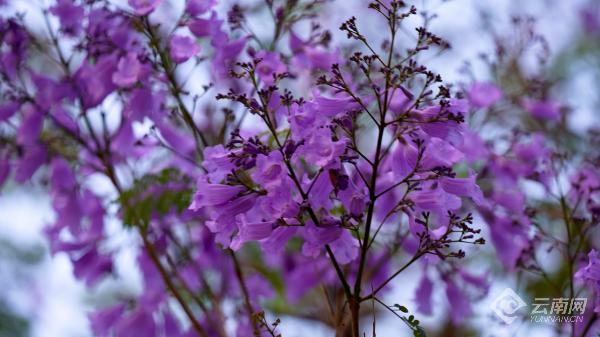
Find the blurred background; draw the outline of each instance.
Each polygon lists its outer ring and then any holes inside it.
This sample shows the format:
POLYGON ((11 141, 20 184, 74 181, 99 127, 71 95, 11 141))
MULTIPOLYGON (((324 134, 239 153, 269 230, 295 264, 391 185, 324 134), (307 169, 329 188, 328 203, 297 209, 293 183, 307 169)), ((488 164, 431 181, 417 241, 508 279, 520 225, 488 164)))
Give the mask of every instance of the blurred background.
MULTIPOLYGON (((486 63, 482 61, 481 54, 495 52, 494 34, 511 37, 514 27, 511 18, 515 15, 530 15, 535 18, 537 32, 545 36, 550 53, 549 67, 561 81, 560 90, 555 98, 571 107, 573 111, 569 116, 569 128, 582 133, 594 125, 598 126, 598 111, 600 100, 600 53, 598 40, 600 36, 600 0, 461 0, 439 1, 413 1, 418 8, 438 15, 430 24, 430 30, 452 43, 452 49, 427 61, 431 68, 440 73, 447 82, 468 83, 474 78, 486 80, 490 75, 486 63)), ((104 281, 91 292, 73 278, 70 260, 61 254, 51 257, 42 232, 45 225, 52 222, 54 216, 47 192, 32 186, 9 183, 0 190, 0 337, 92 337, 86 316, 90 309, 121 293, 135 292, 140 283, 135 264, 135 251, 125 248, 121 249, 117 259, 118 279, 104 281)), ((551 327, 521 323, 505 326, 495 319, 488 305, 506 286, 518 290, 515 280, 498 278, 492 280, 490 294, 475 307, 473 318, 466 323, 483 336, 550 336, 551 327)), ((365 1, 338 0, 335 11, 326 6, 321 14, 325 25, 335 32, 341 22, 354 15, 366 30, 367 35, 377 36, 374 26, 368 24, 370 13, 364 9, 365 1), (365 15, 357 14, 357 7, 364 11, 365 15)), ((297 319, 283 318, 282 331, 285 337, 316 336, 332 335, 325 326, 297 319)), ((403 276, 402 288, 387 294, 390 303, 411 303, 419 275, 417 269, 403 276)), ((33 0, 14 1, 0 10, 6 13, 17 11, 23 12, 30 23, 39 19, 39 6, 49 5, 33 0)), ((380 336, 408 336, 409 332, 402 323, 390 315, 383 314, 377 321, 380 336)), ((444 324, 447 310, 443 290, 434 295, 434 315, 430 317, 419 317, 426 327, 444 324)), ((114 220, 112 227, 115 245, 126 247, 122 244, 132 240, 114 220)), ((493 247, 487 245, 478 249, 485 258, 494 259, 493 247)), ((220 0, 220 6, 226 9, 230 1, 220 0)), ((333 39, 343 39, 338 33, 333 39)))

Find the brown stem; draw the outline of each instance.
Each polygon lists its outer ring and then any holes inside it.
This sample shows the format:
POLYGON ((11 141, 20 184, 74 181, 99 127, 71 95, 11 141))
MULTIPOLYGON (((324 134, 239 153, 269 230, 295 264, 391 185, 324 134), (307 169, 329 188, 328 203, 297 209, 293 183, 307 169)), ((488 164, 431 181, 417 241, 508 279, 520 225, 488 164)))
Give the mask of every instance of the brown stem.
POLYGON ((360 316, 360 302, 355 299, 355 297, 352 297, 349 302, 349 306, 351 314, 352 322, 352 336, 355 337, 360 337, 360 328, 359 324, 360 316))
MULTIPOLYGON (((206 305, 198 295, 192 288, 184 278, 178 273, 177 269, 177 265, 173 258, 167 253, 165 255, 172 272, 175 276, 179 283, 192 299, 205 314, 207 317, 212 314, 211 309, 206 306, 206 305)), ((222 314, 219 308, 218 301, 211 296, 210 291, 207 291, 208 295, 213 302, 213 308, 218 321, 217 322, 211 321, 210 323, 211 327, 215 330, 220 337, 226 337, 228 336, 225 330, 224 320, 222 318, 222 314)))
MULTIPOLYGON (((573 267, 575 256, 571 256, 571 248, 573 239, 571 231, 571 224, 568 213, 568 207, 565 200, 564 196, 560 196, 560 202, 563 220, 566 228, 567 236, 567 244, 566 248, 567 260, 567 264, 569 276, 569 292, 570 298, 574 298, 574 286, 573 267)), ((571 336, 575 337, 575 322, 571 322, 571 336)))
POLYGON ((142 229, 140 227, 140 234, 142 238, 144 246, 150 257, 152 261, 157 268, 165 284, 170 291, 174 296, 186 315, 190 321, 194 329, 200 336, 205 337, 209 337, 208 333, 205 330, 199 322, 194 316, 193 312, 172 281, 170 276, 167 272, 162 264, 154 247, 148 240, 142 229))
POLYGON ((225 328, 225 320, 222 308, 221 307, 220 300, 214 292, 206 279, 203 274, 201 266, 192 257, 190 253, 187 248, 183 246, 172 232, 167 232, 167 235, 183 255, 183 256, 191 265, 201 282, 204 290, 211 301, 213 312, 215 312, 218 321, 216 322, 217 330, 220 336, 227 337, 228 335, 224 328, 225 328))
POLYGON ((417 260, 424 254, 423 252, 419 252, 413 256, 414 257, 402 267, 389 277, 380 285, 368 295, 360 299, 360 302, 371 299, 390 282, 397 276, 402 272, 405 270, 417 260))
MULTIPOLYGON (((384 100, 383 105, 380 109, 380 121, 378 125, 378 133, 376 149, 372 167, 371 180, 369 187, 369 197, 370 201, 367 212, 367 216, 365 224, 365 232, 360 252, 359 266, 354 287, 353 299, 349 302, 352 316, 353 337, 360 337, 359 317, 360 319, 360 297, 363 274, 367 258, 367 254, 369 247, 370 234, 374 211, 375 204, 377 197, 376 191, 378 170, 381 162, 381 155, 383 138, 385 131, 385 120, 389 104, 389 90, 391 86, 391 69, 389 69, 392 60, 395 36, 395 22, 390 26, 391 36, 391 44, 388 56, 384 100)), ((394 20, 394 13, 391 13, 394 20)))
MULTIPOLYGON (((177 81, 172 64, 173 64, 169 56, 161 47, 160 41, 153 28, 146 17, 143 22, 147 31, 148 36, 151 49, 159 55, 161 66, 166 74, 172 96, 174 97, 180 110, 185 123, 189 126, 193 133, 196 140, 200 142, 203 147, 207 147, 208 143, 204 135, 197 126, 191 114, 183 102, 181 95, 182 91, 177 81)), ((198 152, 200 156, 202 156, 202 152, 200 148, 198 152)))
POLYGON ((234 263, 235 272, 243 294, 244 302, 248 316, 249 320, 252 324, 255 332, 258 332, 258 328, 256 320, 254 318, 254 311, 251 304, 248 291, 240 264, 234 251, 229 249, 230 254, 234 263))

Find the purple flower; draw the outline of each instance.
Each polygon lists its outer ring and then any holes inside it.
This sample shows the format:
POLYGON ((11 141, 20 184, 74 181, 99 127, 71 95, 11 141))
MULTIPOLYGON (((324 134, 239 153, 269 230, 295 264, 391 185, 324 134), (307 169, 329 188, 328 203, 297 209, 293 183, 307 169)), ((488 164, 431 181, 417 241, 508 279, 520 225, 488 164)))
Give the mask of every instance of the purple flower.
POLYGON ((451 120, 445 121, 436 121, 440 118, 444 119, 448 114, 452 114, 456 116, 464 116, 468 109, 468 103, 462 99, 451 99, 447 108, 443 109, 438 106, 434 106, 428 107, 422 110, 414 110, 413 114, 422 121, 424 122, 421 126, 421 130, 430 137, 434 138, 438 138, 453 146, 460 146, 463 142, 462 134, 466 128, 463 124, 451 120))
POLYGON ((95 285, 104 275, 112 271, 112 260, 110 256, 102 255, 94 248, 92 248, 81 256, 73 260, 73 271, 75 276, 79 279, 83 279, 88 287, 95 285))
POLYGON ((311 47, 305 49, 305 55, 309 62, 311 67, 322 70, 329 70, 334 63, 339 62, 340 58, 338 54, 334 52, 333 53, 328 51, 324 48, 320 47, 311 47))
POLYGON ((514 152, 518 158, 522 160, 523 162, 532 161, 534 162, 548 160, 551 154, 551 150, 547 146, 548 141, 542 134, 538 133, 532 133, 528 141, 519 143, 514 146, 514 152), (533 158, 538 160, 532 160, 533 158))
POLYGON ((161 1, 162 0, 128 0, 128 4, 134 9, 134 13, 141 16, 149 14, 157 8, 161 1))
POLYGON ((186 2, 186 6, 185 8, 186 12, 192 16, 197 16, 203 14, 209 10, 215 5, 217 1, 215 0, 187 0, 186 2))
POLYGON ((596 295, 596 305, 594 311, 600 314, 600 256, 596 250, 592 249, 588 255, 589 260, 587 266, 581 268, 576 272, 575 277, 580 280, 588 283, 596 295))
POLYGON ((515 222, 507 218, 499 217, 491 221, 490 226, 491 238, 499 258, 505 268, 513 271, 521 255, 529 246, 529 241, 527 231, 527 227, 515 221, 515 222))
POLYGON ((325 245, 333 242, 340 238, 344 231, 340 226, 333 223, 328 226, 321 226, 317 227, 312 221, 307 221, 302 229, 303 229, 303 234, 305 241, 302 247, 302 253, 308 257, 318 257, 324 249, 325 245))
POLYGON ((273 151, 267 156, 260 154, 258 155, 256 161, 256 168, 252 175, 253 180, 268 190, 274 186, 279 186, 282 184, 282 180, 286 177, 287 168, 285 166, 282 155, 279 151, 273 151))
POLYGON ((245 217, 241 216, 241 221, 238 221, 238 235, 232 241, 230 246, 233 250, 237 250, 241 248, 244 243, 251 241, 259 241, 263 240, 268 239, 275 229, 277 228, 276 221, 261 221, 251 222, 247 221, 245 217))
POLYGON ((458 147, 461 152, 465 154, 465 160, 469 163, 473 163, 487 158, 490 152, 486 144, 480 136, 476 133, 468 129, 465 129, 462 135, 463 139, 463 143, 458 147))
POLYGON ((274 80, 273 77, 274 74, 280 74, 286 72, 287 68, 285 64, 281 60, 279 53, 275 52, 260 51, 256 54, 256 58, 262 61, 256 66, 256 71, 262 81, 266 84, 272 84, 274 80))
POLYGON ((246 45, 247 39, 243 37, 237 40, 231 41, 224 36, 220 36, 220 34, 215 34, 212 41, 216 51, 213 60, 213 74, 218 78, 225 78, 229 76, 229 71, 232 67, 238 55, 242 52, 246 45))
POLYGON ((207 19, 203 18, 197 18, 192 20, 188 23, 188 27, 191 32, 196 36, 201 38, 204 37, 211 37, 213 40, 213 44, 225 43, 228 39, 227 35, 221 31, 221 26, 224 21, 218 18, 216 12, 213 11, 210 18, 207 19))
POLYGON ((310 70, 314 69, 327 71, 330 70, 332 65, 341 61, 340 60, 339 53, 331 52, 319 45, 317 45, 302 40, 291 30, 289 45, 295 56, 292 60, 295 67, 310 70))
POLYGON ((343 230, 340 237, 329 244, 332 251, 337 260, 341 264, 347 264, 353 261, 358 257, 359 253, 359 244, 358 240, 351 235, 349 231, 343 230))
POLYGON ((312 185, 309 196, 309 202, 312 207, 317 210, 322 208, 327 210, 331 209, 332 205, 330 198, 331 193, 334 189, 331 179, 328 174, 322 173, 317 177, 312 180, 306 182, 306 191, 312 185))
POLYGON ((502 90, 495 85, 491 83, 481 82, 474 82, 468 91, 467 95, 469 102, 473 107, 478 108, 486 108, 494 104, 500 100, 503 96, 502 90))
POLYGON ((253 208, 256 203, 256 195, 248 194, 243 196, 233 199, 225 203, 220 205, 214 209, 214 215, 218 222, 229 222, 239 214, 243 214, 247 212, 253 208))
POLYGON ((285 217, 293 217, 297 215, 299 211, 299 205, 294 198, 294 194, 293 192, 295 188, 291 180, 287 177, 279 180, 279 185, 271 185, 268 190, 268 194, 259 200, 260 207, 262 211, 274 218, 285 217))
POLYGON ((316 112, 322 114, 327 117, 333 117, 339 114, 352 110, 356 109, 360 106, 350 97, 339 97, 329 98, 321 95, 317 92, 313 92, 315 96, 313 101, 316 106, 316 112))
POLYGON ((453 194, 457 196, 468 197, 472 198, 478 205, 482 205, 485 201, 481 190, 476 183, 476 174, 471 171, 468 178, 455 178, 443 177, 439 180, 443 190, 449 193, 453 194))
POLYGON ((270 254, 275 254, 279 253, 284 250, 287 243, 297 232, 297 227, 289 226, 282 226, 276 228, 272 233, 262 244, 263 249, 270 254))
POLYGON ((115 72, 112 77, 114 83, 121 87, 128 87, 132 85, 137 82, 142 71, 142 66, 138 59, 137 54, 133 52, 129 52, 128 54, 120 58, 115 72))
POLYGON ((169 49, 170 55, 175 63, 182 63, 193 57, 199 53, 200 49, 194 40, 187 36, 175 35, 171 37, 169 45, 169 49))
POLYGON ((48 109, 60 103, 63 98, 72 97, 71 87, 66 82, 59 82, 47 77, 38 74, 32 73, 32 79, 36 87, 36 103, 43 109, 48 109))
POLYGON ((344 152, 346 145, 345 141, 333 141, 330 131, 327 129, 317 129, 312 135, 297 151, 297 155, 303 155, 308 162, 319 167, 325 167, 339 161, 339 157, 344 152))
POLYGON ((181 154, 189 154, 195 150, 195 143, 192 137, 186 137, 186 135, 179 132, 173 127, 165 123, 160 122, 156 122, 156 125, 162 137, 170 147, 176 151, 181 154))
POLYGON ((348 213, 355 216, 359 216, 363 213, 366 208, 367 202, 367 195, 365 191, 357 187, 354 183, 350 182, 349 186, 345 189, 338 192, 338 196, 344 207, 348 213))
POLYGON ((132 120, 135 121, 143 122, 144 118, 147 117, 153 120, 156 120, 160 111, 165 98, 164 92, 153 92, 151 88, 144 86, 142 87, 138 87, 132 90, 125 111, 125 115, 132 120))
POLYGON ((119 128, 115 133, 112 138, 111 144, 112 150, 116 153, 121 153, 124 157, 130 154, 134 148, 134 144, 136 140, 131 123, 124 117, 119 128))
POLYGON ((20 107, 18 103, 14 102, 9 102, 0 106, 0 122, 4 122, 10 118, 18 111, 19 107, 20 107))
POLYGON ((591 34, 596 34, 600 32, 600 6, 596 3, 590 2, 588 5, 580 10, 580 17, 581 21, 586 33, 591 34))
POLYGON ((471 302, 467 295, 458 287, 454 281, 449 279, 445 279, 446 287, 446 294, 449 306, 449 312, 451 321, 456 325, 458 325, 464 321, 467 318, 473 314, 471 306, 471 302))
MULTIPOLYGON (((458 268, 452 253, 462 241, 479 244, 479 222, 463 216, 475 208, 488 225, 498 260, 511 271, 534 249, 532 223, 522 182, 548 182, 552 176, 552 152, 545 138, 522 127, 516 132, 500 127, 487 144, 466 125, 471 108, 487 108, 503 100, 503 91, 493 83, 475 82, 466 91, 465 99, 450 86, 439 87, 439 78, 401 49, 391 53, 394 75, 381 68, 382 55, 353 53, 315 25, 301 8, 287 14, 286 5, 243 10, 250 23, 267 18, 282 29, 268 48, 246 30, 224 25, 223 6, 216 6, 216 0, 180 0, 184 13, 157 13, 161 0, 128 0, 131 10, 80 0, 55 0, 50 10, 60 24, 61 59, 69 60, 68 70, 54 62, 43 63, 45 76, 35 73, 39 62, 31 35, 22 20, 0 18, 0 76, 7 81, 0 86, 0 128, 10 140, 0 148, 0 185, 13 170, 16 182, 25 183, 35 175, 49 190, 56 219, 45 231, 52 253, 62 252, 72 261, 74 275, 91 289, 112 273, 117 248, 105 220, 116 215, 142 241, 137 260, 143 287, 137 296, 128 296, 121 305, 90 315, 92 330, 100 337, 187 337, 205 334, 183 330, 171 305, 179 289, 194 317, 211 337, 238 330, 239 336, 250 336, 253 331, 243 296, 255 311, 266 310, 258 300, 277 292, 283 301, 295 302, 316 286, 339 290, 341 283, 331 260, 343 265, 342 273, 362 297, 384 283, 397 270, 398 254, 421 254, 432 262, 422 274, 415 299, 419 313, 432 314, 434 283, 443 280, 454 325, 472 314, 470 294, 487 289, 486 279, 458 268), (210 48, 202 67, 219 92, 218 101, 202 95, 203 80, 172 72, 195 62, 205 42, 210 48), (88 177, 101 177, 113 184, 114 190, 99 194, 88 177), (229 253, 220 248, 237 250, 247 291, 244 295, 238 273, 229 253), (468 165, 476 163, 488 183, 484 194, 468 165), (192 128, 201 126, 202 141, 191 133, 182 105, 193 113, 192 128), (177 289, 165 284, 159 262, 163 262, 177 289), (164 43, 149 43, 149 23, 164 43), (273 75, 286 72, 291 76, 275 86, 273 75), (305 41, 291 30, 306 27, 305 41), (273 17, 250 17, 272 9, 273 17), (359 264, 365 267, 362 279, 356 280, 359 264), (189 190, 194 181, 198 182, 190 203, 189 190), (160 62, 166 51, 172 64, 160 62), (188 301, 197 293, 202 303, 188 301), (289 49, 281 39, 289 35, 289 49), (191 32, 172 33, 187 27, 191 32), (177 22, 164 22, 173 15, 177 22)), ((600 174, 594 167, 578 169, 566 201, 582 198, 574 218, 597 216, 600 174)), ((562 117, 558 102, 526 99, 519 103, 535 118, 558 120, 562 117)), ((595 250, 576 276, 598 290, 598 255, 595 250)), ((536 88, 521 97, 533 97, 549 88, 536 88)), ((476 124, 497 122, 492 118, 476 120, 476 124)), ((434 40, 427 38, 419 53, 434 40)))
POLYGON ((73 0, 58 0, 56 4, 50 8, 50 12, 59 18, 63 31, 73 35, 77 34, 81 29, 81 25, 83 21, 84 10, 82 6, 75 5, 73 0))
POLYGON ((329 269, 328 261, 321 259, 314 260, 300 255, 296 256, 291 256, 290 258, 293 262, 288 264, 289 269, 284 272, 287 296, 291 303, 296 303, 307 293, 321 282, 324 277, 324 275, 329 269))
POLYGON ((522 102, 525 109, 534 117, 540 119, 544 119, 552 121, 558 121, 560 118, 560 103, 550 100, 537 100, 528 98, 524 98, 522 102))
POLYGON ((427 211, 436 212, 440 214, 446 213, 446 210, 455 210, 461 207, 461 199, 454 194, 445 192, 444 190, 431 184, 423 184, 422 190, 417 191, 413 193, 411 198, 415 203, 418 209, 427 211))
POLYGON ((76 188, 76 183, 74 175, 66 160, 62 158, 56 158, 52 160, 50 165, 52 170, 51 171, 51 185, 54 191, 55 190, 72 192, 76 188))
POLYGON ((156 337, 156 323, 155 323, 151 312, 142 308, 138 308, 135 312, 131 313, 127 316, 120 319, 115 326, 115 337, 137 337, 139 336, 156 337))
POLYGON ((226 203, 246 189, 240 186, 235 186, 220 184, 212 184, 207 182, 201 178, 198 182, 197 187, 197 191, 194 196, 190 209, 195 210, 207 206, 218 206, 226 203))
POLYGON ((220 144, 215 146, 209 147, 204 148, 204 157, 203 166, 208 172, 208 177, 210 181, 220 182, 228 175, 235 166, 231 161, 229 154, 230 152, 225 149, 223 145, 220 144))
POLYGON ((118 322, 121 318, 123 314, 125 306, 124 304, 120 304, 115 306, 106 308, 89 314, 89 319, 91 326, 91 328, 95 335, 102 337, 107 336, 114 326, 115 322, 118 322))
POLYGON ((394 115, 397 116, 402 113, 406 112, 406 110, 410 105, 414 97, 409 96, 410 92, 404 90, 400 88, 394 90, 390 90, 391 99, 389 105, 391 111, 394 112, 394 115))
POLYGON ((263 221, 261 222, 243 222, 240 231, 240 235, 244 241, 256 241, 268 238, 273 231, 274 227, 274 221, 263 221))
POLYGON ((77 124, 73 117, 63 108, 59 106, 53 109, 50 113, 53 117, 53 121, 57 124, 75 134, 79 134, 79 129, 77 124))
POLYGON ((182 333, 181 329, 176 319, 173 315, 169 313, 165 313, 164 316, 164 324, 163 322, 164 328, 165 336, 174 337, 185 337, 182 333))
POLYGON ((17 135, 17 142, 22 145, 34 145, 37 141, 39 137, 42 130, 43 124, 43 114, 39 111, 32 105, 26 105, 23 110, 23 120, 20 126, 19 131, 17 135))
POLYGON ((84 61, 75 75, 76 79, 81 91, 86 93, 83 98, 85 107, 90 108, 95 106, 102 102, 107 95, 115 89, 115 86, 113 82, 113 73, 115 72, 117 63, 115 56, 104 56, 93 62, 89 60, 84 61))
POLYGON ((417 310, 421 313, 427 315, 431 315, 433 312, 432 304, 433 282, 428 278, 426 270, 423 270, 423 275, 416 290, 415 295, 415 301, 417 304, 417 310))
POLYGON ((397 147, 389 158, 389 165, 395 178, 400 180, 404 178, 413 171, 418 164, 422 170, 430 170, 439 167, 451 167, 456 163, 464 159, 464 154, 449 143, 437 138, 431 138, 425 145, 425 151, 419 163, 418 163, 418 155, 417 146, 412 143, 411 140, 403 140, 404 144, 397 147))
POLYGON ((288 118, 292 131, 292 136, 295 141, 302 141, 306 137, 310 136, 313 131, 318 125, 322 125, 323 116, 314 113, 313 108, 314 104, 310 103, 299 105, 296 104, 292 105, 288 118))
POLYGON ((24 156, 17 161, 16 168, 15 180, 20 183, 22 183, 30 179, 35 172, 43 165, 47 158, 47 152, 45 148, 41 145, 37 145, 28 146, 25 150, 24 156))

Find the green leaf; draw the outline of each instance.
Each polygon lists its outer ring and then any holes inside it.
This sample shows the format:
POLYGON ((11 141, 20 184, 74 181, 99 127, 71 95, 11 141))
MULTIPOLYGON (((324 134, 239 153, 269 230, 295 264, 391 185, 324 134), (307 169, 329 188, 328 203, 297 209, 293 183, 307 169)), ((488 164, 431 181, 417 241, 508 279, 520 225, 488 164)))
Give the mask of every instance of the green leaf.
POLYGON ((138 226, 146 227, 153 216, 163 216, 171 212, 181 213, 189 206, 192 196, 192 191, 188 188, 191 182, 189 178, 173 168, 169 168, 156 173, 148 174, 134 181, 131 188, 121 193, 119 200, 123 217, 124 225, 129 227, 138 226))

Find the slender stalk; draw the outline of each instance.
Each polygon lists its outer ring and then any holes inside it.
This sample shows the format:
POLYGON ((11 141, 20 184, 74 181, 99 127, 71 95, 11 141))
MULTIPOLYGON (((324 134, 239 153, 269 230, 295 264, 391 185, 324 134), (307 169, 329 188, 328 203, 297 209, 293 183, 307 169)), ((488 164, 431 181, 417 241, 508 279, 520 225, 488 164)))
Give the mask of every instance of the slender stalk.
POLYGON ((186 315, 190 321, 195 331, 202 337, 209 337, 209 335, 195 317, 191 309, 173 282, 170 276, 162 264, 154 247, 148 240, 142 229, 140 227, 140 234, 142 238, 144 246, 154 264, 157 268, 165 284, 174 296, 186 315))
POLYGON ((360 337, 360 329, 359 325, 360 315, 361 291, 363 274, 367 258, 367 253, 369 248, 370 234, 374 214, 375 204, 377 198, 376 189, 379 166, 382 160, 381 155, 383 138, 386 126, 385 121, 390 99, 389 92, 392 85, 392 81, 391 74, 393 70, 390 68, 393 58, 396 29, 396 24, 395 11, 391 10, 388 21, 391 35, 390 51, 388 52, 387 63, 383 64, 385 71, 385 91, 384 95, 383 106, 380 105, 380 120, 377 125, 378 131, 377 141, 371 175, 371 181, 369 185, 369 203, 365 225, 365 232, 361 247, 359 265, 354 288, 353 300, 350 301, 350 307, 352 318, 352 329, 354 337, 360 337))
POLYGON ((253 326, 255 332, 258 332, 258 328, 256 320, 254 318, 254 311, 251 304, 249 295, 248 291, 243 274, 239 261, 234 251, 230 249, 228 249, 234 263, 235 272, 243 294, 244 302, 248 316, 249 320, 253 326))
MULTIPOLYGON (((572 256, 570 251, 572 244, 571 222, 569 218, 568 206, 567 205, 564 196, 560 196, 560 202, 563 220, 566 228, 567 236, 567 246, 565 247, 567 256, 567 264, 569 276, 568 283, 570 299, 574 299, 574 279, 573 272, 574 256, 572 256)), ((571 336, 575 337, 575 329, 576 327, 575 322, 571 322, 571 336)))
POLYGON ((380 291, 390 282, 397 276, 409 267, 422 256, 426 253, 423 252, 419 252, 412 257, 408 262, 393 274, 389 277, 380 285, 368 295, 360 299, 360 302, 371 299, 380 291))
MULTIPOLYGON (((204 135, 197 126, 190 112, 185 105, 181 96, 182 91, 177 81, 172 64, 173 64, 169 56, 161 47, 160 40, 147 18, 143 18, 143 22, 147 32, 151 49, 160 57, 160 64, 166 74, 172 96, 174 97, 185 122, 192 131, 197 142, 199 141, 204 148, 209 145, 204 135)), ((199 154, 202 155, 202 151, 199 149, 199 154)))
POLYGON ((222 308, 221 307, 220 300, 214 292, 205 277, 201 267, 197 262, 191 255, 187 248, 183 246, 172 232, 167 232, 167 235, 179 250, 188 263, 191 263, 192 267, 193 268, 202 284, 204 290, 211 301, 213 311, 215 312, 218 320, 215 325, 217 326, 217 330, 222 337, 227 337, 228 335, 224 328, 225 328, 225 320, 222 308))

